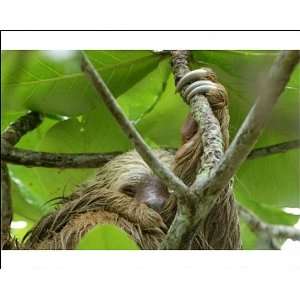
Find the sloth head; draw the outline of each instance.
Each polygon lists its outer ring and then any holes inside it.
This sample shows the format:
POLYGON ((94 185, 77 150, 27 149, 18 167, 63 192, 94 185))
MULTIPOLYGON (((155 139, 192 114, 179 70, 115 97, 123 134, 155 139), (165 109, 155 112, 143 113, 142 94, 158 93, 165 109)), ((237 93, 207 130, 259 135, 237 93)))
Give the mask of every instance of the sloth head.
MULTIPOLYGON (((167 188, 151 170, 136 151, 131 151, 118 156, 109 162, 100 169, 99 170, 96 176, 96 182, 99 188, 104 187, 110 190, 122 193, 132 198, 137 201, 144 203, 156 211, 160 211, 166 202, 169 196, 169 192, 167 188)), ((172 164, 174 157, 173 155, 166 151, 161 150, 157 150, 153 152, 161 162, 170 168, 172 164)))

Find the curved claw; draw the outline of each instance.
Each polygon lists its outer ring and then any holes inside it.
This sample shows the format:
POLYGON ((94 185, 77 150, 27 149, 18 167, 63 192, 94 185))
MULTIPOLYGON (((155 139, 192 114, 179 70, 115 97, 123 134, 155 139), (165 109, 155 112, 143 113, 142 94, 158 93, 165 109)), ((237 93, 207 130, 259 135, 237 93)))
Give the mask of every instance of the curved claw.
POLYGON ((187 95, 186 100, 189 101, 193 98, 193 96, 197 95, 198 94, 205 94, 212 90, 217 90, 217 87, 214 85, 202 85, 198 87, 197 87, 194 89, 187 95))
POLYGON ((177 92, 181 90, 183 86, 189 83, 189 82, 203 79, 204 76, 208 74, 208 70, 204 69, 196 69, 198 70, 194 70, 190 72, 189 72, 180 79, 176 86, 176 90, 177 92))
POLYGON ((210 86, 214 87, 215 85, 216 84, 209 80, 200 80, 196 81, 189 85, 184 92, 183 96, 184 96, 185 99, 191 91, 198 87, 203 86, 210 86))

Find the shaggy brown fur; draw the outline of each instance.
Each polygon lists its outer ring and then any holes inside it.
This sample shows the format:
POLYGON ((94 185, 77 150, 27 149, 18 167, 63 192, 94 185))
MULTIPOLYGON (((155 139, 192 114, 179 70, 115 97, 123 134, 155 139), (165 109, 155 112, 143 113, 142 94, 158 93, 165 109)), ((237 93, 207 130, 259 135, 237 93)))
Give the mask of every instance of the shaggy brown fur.
MULTIPOLYGON (((150 208, 146 205, 120 192, 125 184, 128 186, 136 186, 144 177, 152 174, 151 171, 136 151, 131 151, 117 157, 100 168, 95 178, 82 185, 72 194, 68 198, 61 201, 58 209, 41 219, 40 221, 28 235, 24 247, 27 249, 73 249, 84 234, 95 225, 100 224, 114 224, 125 230, 136 242, 143 249, 157 249, 159 244, 164 236, 167 229, 159 213, 150 208)), ((154 152, 162 162, 170 166, 173 160, 173 156, 165 151, 158 150, 154 152)))

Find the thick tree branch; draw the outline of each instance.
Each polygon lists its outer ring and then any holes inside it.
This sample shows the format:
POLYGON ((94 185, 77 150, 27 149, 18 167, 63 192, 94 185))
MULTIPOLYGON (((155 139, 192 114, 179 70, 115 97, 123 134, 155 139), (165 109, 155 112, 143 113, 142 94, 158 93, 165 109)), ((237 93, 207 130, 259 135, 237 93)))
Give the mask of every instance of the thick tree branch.
POLYGON ((108 88, 103 80, 89 60, 85 54, 82 55, 82 68, 98 92, 102 99, 125 133, 134 145, 137 151, 155 174, 170 188, 176 193, 182 196, 190 193, 186 185, 177 177, 165 166, 161 163, 153 153, 149 147, 144 141, 142 137, 128 119, 121 109, 116 100, 108 88))
POLYGON ((258 217, 243 207, 239 205, 238 204, 239 213, 240 217, 247 223, 252 231, 256 233, 265 233, 269 236, 271 236, 275 238, 291 238, 289 239, 300 241, 300 230, 296 228, 291 226, 281 225, 276 225, 268 224, 259 219, 258 217))
POLYGON ((272 66, 268 74, 260 95, 257 99, 255 103, 221 161, 214 171, 211 174, 207 180, 198 181, 195 185, 194 191, 206 201, 214 201, 216 197, 229 182, 242 163, 247 157, 258 138, 260 134, 271 114, 273 106, 274 106, 287 83, 293 70, 299 61, 299 51, 282 51, 272 66))
POLYGON ((247 159, 251 159, 250 160, 259 158, 275 154, 278 154, 287 152, 287 151, 295 149, 300 148, 300 139, 296 140, 295 140, 282 143, 268 146, 259 148, 253 149, 248 156, 247 159))
MULTIPOLYGON (((201 137, 203 149, 203 153, 201 157, 201 167, 197 174, 197 178, 206 178, 211 171, 219 161, 223 154, 223 139, 220 124, 218 120, 215 116, 206 96, 196 94, 190 99, 186 99, 185 95, 188 85, 182 87, 180 91, 183 98, 190 106, 190 110, 194 120, 197 122, 201 137)), ((178 203, 178 209, 175 218, 172 223, 166 238, 163 242, 161 246, 162 249, 186 249, 190 248, 194 233, 197 228, 198 221, 194 217, 198 215, 198 211, 202 210, 202 205, 200 208, 199 198, 195 197, 188 197, 178 203)), ((188 61, 189 51, 172 51, 172 65, 175 82, 178 83, 182 77, 190 71, 188 67, 188 61)))
MULTIPOLYGON (((181 87, 180 91, 183 99, 190 107, 191 114, 198 125, 200 132, 203 148, 203 154, 201 158, 201 168, 198 173, 197 177, 206 178, 208 174, 221 158, 223 154, 223 139, 220 124, 213 112, 207 97, 198 94, 194 95, 191 99, 187 99, 185 92, 188 87, 188 85, 181 87)), ((172 57, 172 65, 175 82, 178 83, 182 77, 190 71, 188 65, 189 51, 175 50, 171 51, 172 57)))

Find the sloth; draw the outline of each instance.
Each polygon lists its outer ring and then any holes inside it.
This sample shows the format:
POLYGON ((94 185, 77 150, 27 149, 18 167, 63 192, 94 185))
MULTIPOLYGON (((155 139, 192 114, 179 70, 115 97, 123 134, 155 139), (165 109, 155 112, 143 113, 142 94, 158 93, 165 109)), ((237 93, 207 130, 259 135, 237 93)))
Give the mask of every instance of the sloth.
MULTIPOLYGON (((97 225, 106 224, 113 224, 124 230, 137 244, 141 249, 150 250, 158 249, 168 230, 176 214, 176 201, 171 192, 151 170, 137 152, 133 150, 118 156, 107 163, 98 170, 95 177, 82 184, 70 195, 59 200, 55 210, 42 218, 24 238, 21 248, 26 249, 75 249, 79 241, 89 230, 97 225)), ((228 185, 221 194, 208 216, 201 223, 190 248, 203 250, 216 249, 240 249, 240 242, 239 223, 232 191, 232 185, 228 185)), ((175 155, 171 152, 159 149, 153 151, 159 160, 169 168, 188 185, 192 184, 201 165, 201 157, 203 150, 200 131, 197 124, 189 114, 181 130, 182 144, 175 155)), ((209 69, 203 68, 186 74, 178 83, 177 87, 188 99, 196 94, 205 95, 210 103, 213 111, 220 123, 224 141, 224 149, 228 147, 229 137, 228 132, 229 116, 227 106, 227 96, 226 91, 222 85, 218 83, 215 74, 209 69)))
MULTIPOLYGON (((94 178, 79 186, 77 190, 68 197, 61 200, 58 209, 43 218, 30 233, 25 243, 25 248, 30 249, 73 249, 88 230, 99 224, 114 224, 127 232, 142 249, 157 249, 167 231, 167 227, 159 213, 169 195, 169 191, 152 172, 136 151, 130 151, 116 157, 100 168, 94 178)), ((161 162, 170 167, 174 158, 169 152, 158 149, 155 153, 161 162)))

